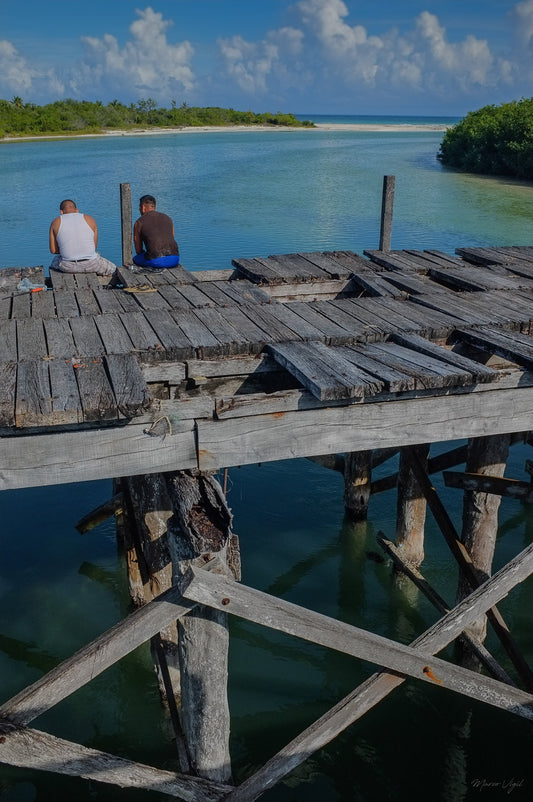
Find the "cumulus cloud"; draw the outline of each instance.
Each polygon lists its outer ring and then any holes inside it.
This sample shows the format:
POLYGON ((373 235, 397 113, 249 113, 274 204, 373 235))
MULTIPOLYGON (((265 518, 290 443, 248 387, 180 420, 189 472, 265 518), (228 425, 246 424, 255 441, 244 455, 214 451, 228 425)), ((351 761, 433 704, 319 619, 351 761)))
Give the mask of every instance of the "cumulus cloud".
POLYGON ((104 87, 107 93, 112 88, 117 91, 127 89, 138 93, 155 92, 167 99, 173 91, 192 90, 194 86, 194 75, 190 65, 194 50, 188 40, 172 45, 167 39, 167 29, 173 24, 171 20, 164 20, 162 14, 149 7, 143 10, 137 10, 138 19, 131 24, 129 30, 131 37, 122 48, 114 36, 107 34, 101 38, 81 37, 86 49, 86 58, 74 71, 69 82, 77 94, 88 88, 92 90, 104 87))
MULTIPOLYGON (((471 34, 458 42, 450 41, 445 28, 434 14, 424 10, 414 19, 411 30, 400 34, 394 27, 378 36, 372 34, 361 24, 350 24, 348 7, 343 0, 300 0, 292 6, 298 20, 292 31, 292 38, 298 41, 298 60, 282 40, 281 31, 271 31, 262 42, 246 42, 242 38, 220 42, 221 52, 228 74, 239 82, 240 88, 253 94, 259 89, 266 93, 282 69, 288 74, 313 74, 318 89, 325 90, 327 86, 334 87, 338 95, 344 89, 349 93, 391 92, 396 88, 408 89, 437 96, 471 95, 481 89, 489 89, 508 84, 518 75, 519 69, 510 58, 496 57, 486 40, 471 34), (268 58, 268 44, 278 42, 274 58, 268 58)), ((533 42, 533 0, 526 0, 517 5, 516 10, 524 28, 523 36, 533 42)))
POLYGON ((264 93, 268 90, 270 81, 278 81, 282 78, 285 86, 292 86, 300 80, 295 77, 300 71, 298 62, 302 49, 303 32, 289 27, 285 27, 275 32, 270 32, 265 39, 257 43, 248 42, 240 36, 217 40, 227 73, 241 89, 251 95, 264 93))
POLYGON ((0 88, 3 94, 14 94, 25 93, 32 85, 32 81, 36 74, 36 71, 30 67, 26 60, 22 57, 12 43, 6 40, 0 40, 0 88), (4 93, 4 86, 6 90, 4 93))

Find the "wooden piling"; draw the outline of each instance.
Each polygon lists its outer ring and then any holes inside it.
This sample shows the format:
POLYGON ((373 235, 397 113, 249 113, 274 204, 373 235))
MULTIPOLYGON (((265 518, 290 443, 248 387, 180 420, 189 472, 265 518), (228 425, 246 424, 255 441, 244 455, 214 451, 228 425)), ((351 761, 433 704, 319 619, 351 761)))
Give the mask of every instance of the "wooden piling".
POLYGON ((371 463, 372 451, 349 452, 345 455, 344 474, 344 503, 346 515, 353 521, 366 519, 371 488, 371 463))
MULTIPOLYGON (((229 782, 231 778, 231 764, 229 748, 230 721, 227 692, 229 634, 226 613, 206 606, 199 606, 181 621, 178 630, 181 685, 181 720, 192 768, 201 777, 218 782, 229 782)), ((168 522, 169 542, 175 580, 186 572, 192 563, 202 564, 217 555, 231 578, 240 579, 240 562, 237 539, 231 528, 232 518, 221 487, 212 475, 181 471, 169 476, 168 487, 175 513, 168 522)))
MULTIPOLYGON (((473 567, 481 583, 491 575, 492 564, 498 528, 498 512, 502 496, 486 492, 466 490, 463 499, 463 518, 461 539, 471 558, 473 567)), ((466 467, 467 472, 494 477, 503 477, 505 470, 510 440, 510 435, 498 435, 472 439, 468 442, 468 453, 466 467)), ((486 616, 472 625, 472 630, 481 642, 486 634, 486 616)), ((459 582, 458 591, 458 602, 470 592, 470 586, 463 577, 459 582)))
POLYGON ((131 187, 129 183, 120 183, 120 190, 121 220, 122 248, 122 265, 131 265, 133 262, 133 247, 132 240, 133 236, 132 221, 132 210, 131 187))
POLYGON ((413 472, 411 454, 415 450, 419 459, 425 470, 427 470, 429 451, 429 445, 423 445, 413 446, 411 450, 401 449, 398 477, 397 518, 395 542, 402 554, 404 560, 409 564, 417 568, 422 564, 424 557, 424 536, 427 502, 424 494, 419 485, 413 472))
POLYGON ((391 251, 391 237, 395 180, 395 176, 389 175, 383 177, 383 185, 380 234, 379 251, 391 251))

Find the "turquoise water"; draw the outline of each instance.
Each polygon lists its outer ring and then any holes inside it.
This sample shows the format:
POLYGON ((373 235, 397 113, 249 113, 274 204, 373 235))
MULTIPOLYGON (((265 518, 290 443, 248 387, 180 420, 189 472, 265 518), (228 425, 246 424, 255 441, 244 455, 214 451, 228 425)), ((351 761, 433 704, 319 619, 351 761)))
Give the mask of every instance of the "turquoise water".
MULTIPOLYGON (((72 197, 99 222, 101 253, 120 261, 119 183, 131 182, 134 199, 149 191, 174 218, 183 262, 190 269, 229 268, 232 258, 319 249, 377 248, 383 174, 397 176, 392 242, 395 248, 436 248, 452 253, 458 245, 533 244, 533 186, 510 181, 464 175, 441 168, 436 156, 442 133, 303 131, 192 133, 3 144, 0 150, 3 184, 0 206, 3 233, 2 266, 49 264, 47 232, 62 197, 72 197)), ((371 559, 378 529, 394 538, 395 495, 391 492, 372 499, 368 523, 353 527, 343 520, 341 477, 302 460, 231 470, 228 496, 241 542, 244 583, 403 642, 409 642, 435 621, 435 611, 413 591, 394 587, 389 566, 371 559)), ((533 786, 531 725, 513 716, 458 697, 444 690, 410 681, 262 798, 275 802, 473 800, 481 796, 476 780, 500 784, 481 798, 531 799, 533 786), (522 785, 506 792, 513 780, 522 785)), ((109 481, 0 493, 2 528, 0 555, 0 671, 3 701, 117 621, 129 608, 123 561, 117 554, 110 521, 82 537, 75 531, 76 520, 111 496, 109 481)), ((235 776, 240 780, 371 673, 371 666, 236 620, 232 625, 230 689, 235 776)), ((169 727, 161 714, 147 650, 140 649, 34 723, 37 729, 169 769, 175 766, 169 727)), ((1 767, 1 802, 34 802, 163 800, 161 795, 119 790, 94 783, 1 767)), ((495 565, 499 568, 531 540, 531 518, 525 506, 504 499, 495 565)), ((424 572, 446 598, 453 600, 456 575, 441 537, 429 518, 424 572)), ((533 587, 530 579, 512 593, 502 606, 524 650, 533 661, 530 621, 533 587)), ((514 447, 507 474, 521 479, 530 449, 514 447)), ((459 497, 434 478, 458 527, 461 515, 459 497)), ((395 468, 393 462, 378 469, 378 477, 395 468)))

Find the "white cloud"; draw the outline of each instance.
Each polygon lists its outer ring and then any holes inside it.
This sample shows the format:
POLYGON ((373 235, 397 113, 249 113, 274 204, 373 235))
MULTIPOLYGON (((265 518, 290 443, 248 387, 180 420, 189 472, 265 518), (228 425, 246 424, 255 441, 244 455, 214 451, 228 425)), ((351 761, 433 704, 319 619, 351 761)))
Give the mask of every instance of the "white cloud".
POLYGON ((0 88, 3 94, 9 95, 23 93, 27 92, 32 85, 32 81, 37 73, 19 53, 12 43, 6 40, 0 40, 0 88))
MULTIPOLYGON (((411 90, 420 95, 426 94, 432 97, 472 97, 476 94, 510 85, 524 69, 510 57, 505 58, 492 52, 488 41, 471 34, 460 41, 450 41, 445 28, 434 14, 424 10, 413 22, 411 30, 400 34, 394 27, 378 36, 370 34, 363 25, 348 23, 349 11, 344 0, 298 0, 292 8, 298 19, 292 33, 299 46, 297 59, 287 46, 279 45, 274 59, 268 57, 267 45, 280 37, 281 31, 271 31, 262 42, 248 42, 238 36, 220 43, 221 52, 228 75, 239 83, 240 88, 250 93, 271 91, 282 71, 286 74, 313 75, 317 93, 326 94, 334 90, 337 96, 353 97, 364 94, 369 98, 374 91, 389 96, 397 90, 411 90)), ((533 42, 533 0, 526 0, 515 7, 524 29, 523 36, 533 42)))
POLYGON ((78 94, 89 88, 93 93, 100 88, 108 94, 118 94, 120 89, 138 93, 157 92, 158 100, 167 99, 176 91, 193 90, 195 80, 190 64, 194 51, 192 46, 187 40, 175 45, 167 41, 167 29, 173 24, 171 20, 164 20, 162 14, 148 7, 135 13, 140 17, 129 26, 131 37, 122 48, 115 37, 106 33, 102 38, 81 37, 86 49, 86 59, 74 70, 69 82, 71 86, 78 94))
POLYGON ((517 3, 513 10, 517 25, 516 24, 518 37, 521 42, 524 46, 529 47, 533 41, 533 0, 524 0, 526 1, 517 3))
POLYGON ((218 43, 227 74, 234 79, 240 88, 251 95, 264 93, 269 89, 269 81, 277 82, 282 78, 286 87, 298 84, 297 75, 300 71, 298 62, 302 49, 303 32, 286 26, 275 32, 270 32, 265 39, 257 43, 248 42, 240 36, 234 36, 228 39, 219 39, 218 43))

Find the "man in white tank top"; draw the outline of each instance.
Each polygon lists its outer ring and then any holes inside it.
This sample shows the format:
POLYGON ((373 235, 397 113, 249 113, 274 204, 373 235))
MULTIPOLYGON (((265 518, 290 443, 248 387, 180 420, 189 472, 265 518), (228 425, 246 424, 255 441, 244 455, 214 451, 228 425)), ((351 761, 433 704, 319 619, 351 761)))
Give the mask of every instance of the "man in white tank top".
POLYGON ((60 215, 51 222, 49 234, 50 250, 54 257, 49 268, 65 272, 74 273, 79 272, 110 276, 115 272, 116 266, 111 262, 104 258, 96 251, 98 234, 96 222, 91 216, 80 213, 74 201, 68 199, 62 201, 60 205, 60 215))

